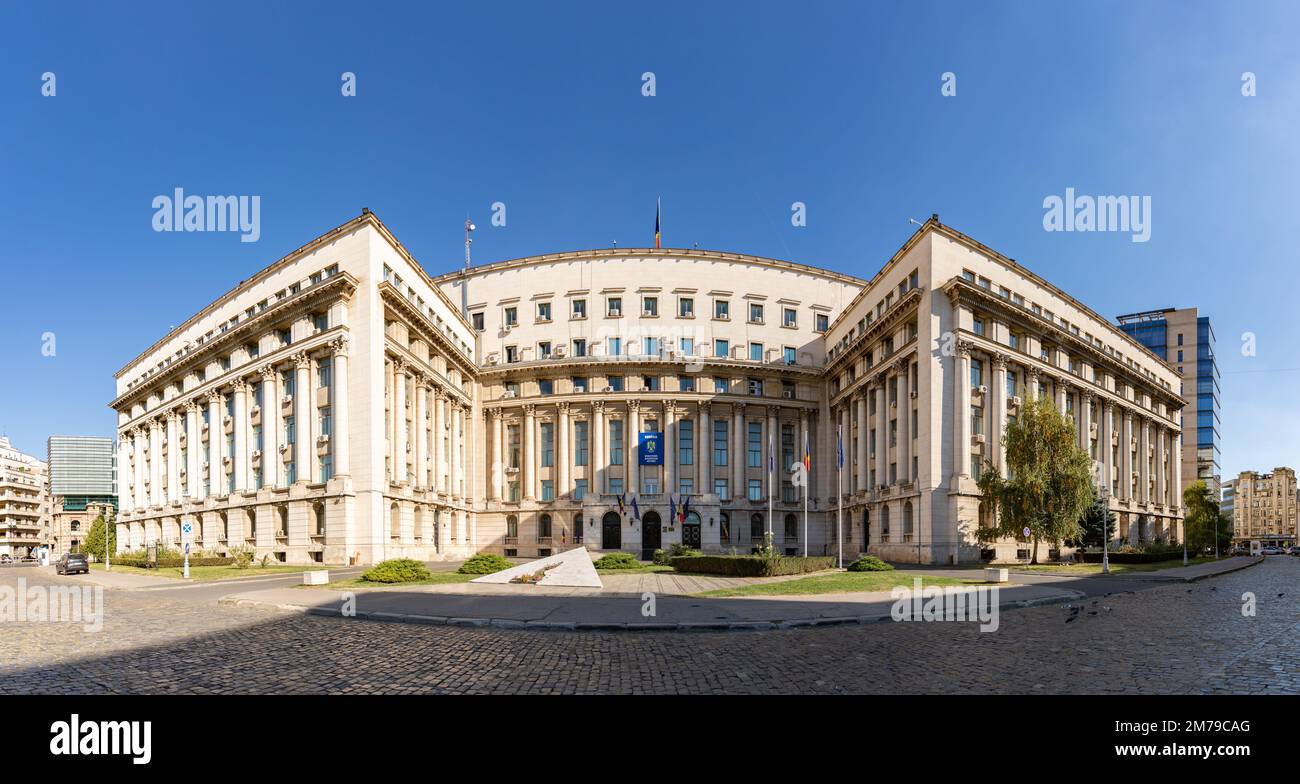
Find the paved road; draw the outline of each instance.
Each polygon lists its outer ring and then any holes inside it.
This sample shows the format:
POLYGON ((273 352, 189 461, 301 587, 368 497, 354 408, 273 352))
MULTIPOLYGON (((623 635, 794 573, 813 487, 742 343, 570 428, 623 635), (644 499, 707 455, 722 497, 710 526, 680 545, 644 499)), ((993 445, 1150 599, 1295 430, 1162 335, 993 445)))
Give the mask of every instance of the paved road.
MULTIPOLYGON (((879 623, 860 626, 756 632, 546 632, 423 626, 321 617, 248 608, 217 607, 208 587, 107 593, 103 631, 89 634, 76 624, 0 623, 0 693, 930 693, 1300 693, 1300 558, 1270 556, 1262 565, 1188 585, 1170 584, 1085 600, 1075 621, 1063 607, 1049 606, 1003 612, 999 632, 983 634, 970 623, 879 623), (1244 592, 1256 596, 1255 616, 1242 615, 1244 592)), ((75 581, 24 571, 30 584, 75 581)), ((0 586, 13 585, 16 574, 0 572, 0 586)))

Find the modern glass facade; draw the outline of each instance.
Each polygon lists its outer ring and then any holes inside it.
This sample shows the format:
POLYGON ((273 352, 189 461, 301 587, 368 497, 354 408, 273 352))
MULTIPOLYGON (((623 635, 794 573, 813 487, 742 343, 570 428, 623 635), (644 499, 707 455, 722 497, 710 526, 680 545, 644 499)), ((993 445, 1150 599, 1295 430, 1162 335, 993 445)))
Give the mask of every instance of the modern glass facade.
POLYGON ((1208 317, 1200 316, 1195 309, 1165 309, 1118 317, 1118 326, 1158 356, 1175 367, 1182 378, 1182 395, 1187 403, 1181 415, 1185 450, 1195 449, 1195 474, 1184 468, 1184 485, 1198 479, 1203 480, 1216 496, 1220 489, 1221 424, 1220 419, 1220 389, 1221 373, 1218 367, 1215 352, 1216 339, 1208 317))
POLYGON ((87 503, 94 501, 108 501, 116 505, 115 471, 116 455, 113 439, 93 436, 50 436, 48 440, 48 455, 51 496, 64 498, 64 510, 84 510, 87 503))

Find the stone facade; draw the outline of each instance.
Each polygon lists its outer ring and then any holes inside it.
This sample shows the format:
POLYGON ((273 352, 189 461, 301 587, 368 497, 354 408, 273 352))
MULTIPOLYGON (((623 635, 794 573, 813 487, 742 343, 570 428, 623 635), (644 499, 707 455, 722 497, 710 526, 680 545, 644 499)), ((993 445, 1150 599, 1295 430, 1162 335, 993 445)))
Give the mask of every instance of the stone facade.
POLYGON ((1235 494, 1231 520, 1234 542, 1247 543, 1258 540, 1262 545, 1291 546, 1297 544, 1297 529, 1300 506, 1297 494, 1297 481, 1294 469, 1279 466, 1269 473, 1241 472, 1235 480, 1235 494))
POLYGON ((50 529, 50 502, 47 465, 44 461, 13 448, 7 438, 0 436, 0 552, 15 558, 38 554, 49 543, 50 529))

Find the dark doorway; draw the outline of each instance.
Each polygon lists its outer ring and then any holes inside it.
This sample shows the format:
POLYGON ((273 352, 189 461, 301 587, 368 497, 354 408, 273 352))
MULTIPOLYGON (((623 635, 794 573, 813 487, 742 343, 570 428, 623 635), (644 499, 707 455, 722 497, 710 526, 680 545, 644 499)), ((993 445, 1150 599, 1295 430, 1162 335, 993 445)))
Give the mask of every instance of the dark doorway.
POLYGON ((862 527, 863 529, 863 552, 867 552, 869 550, 870 540, 870 517, 869 510, 865 509, 863 511, 862 527))
POLYGON ((649 511, 642 516, 642 554, 641 559, 648 561, 653 560, 655 550, 660 549, 662 541, 662 532, 661 519, 657 512, 649 511))
POLYGON ((683 545, 689 548, 699 550, 702 544, 700 518, 695 512, 689 512, 683 527, 682 539, 683 545))
POLYGON ((621 516, 617 513, 612 511, 605 514, 602 519, 602 534, 601 549, 621 549, 621 516))

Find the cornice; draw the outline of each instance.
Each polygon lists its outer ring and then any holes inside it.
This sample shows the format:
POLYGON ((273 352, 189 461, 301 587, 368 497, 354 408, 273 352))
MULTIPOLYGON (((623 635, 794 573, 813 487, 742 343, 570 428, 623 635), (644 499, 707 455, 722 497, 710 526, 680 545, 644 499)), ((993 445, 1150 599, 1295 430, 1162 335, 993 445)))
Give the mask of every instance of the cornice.
POLYGON ((471 378, 478 375, 479 369, 474 360, 465 356, 458 345, 454 344, 448 337, 437 329, 435 324, 429 320, 428 316, 413 305, 389 281, 381 281, 378 290, 385 304, 392 306, 401 311, 412 323, 407 323, 430 343, 439 347, 446 356, 449 362, 453 362, 462 373, 471 378))

